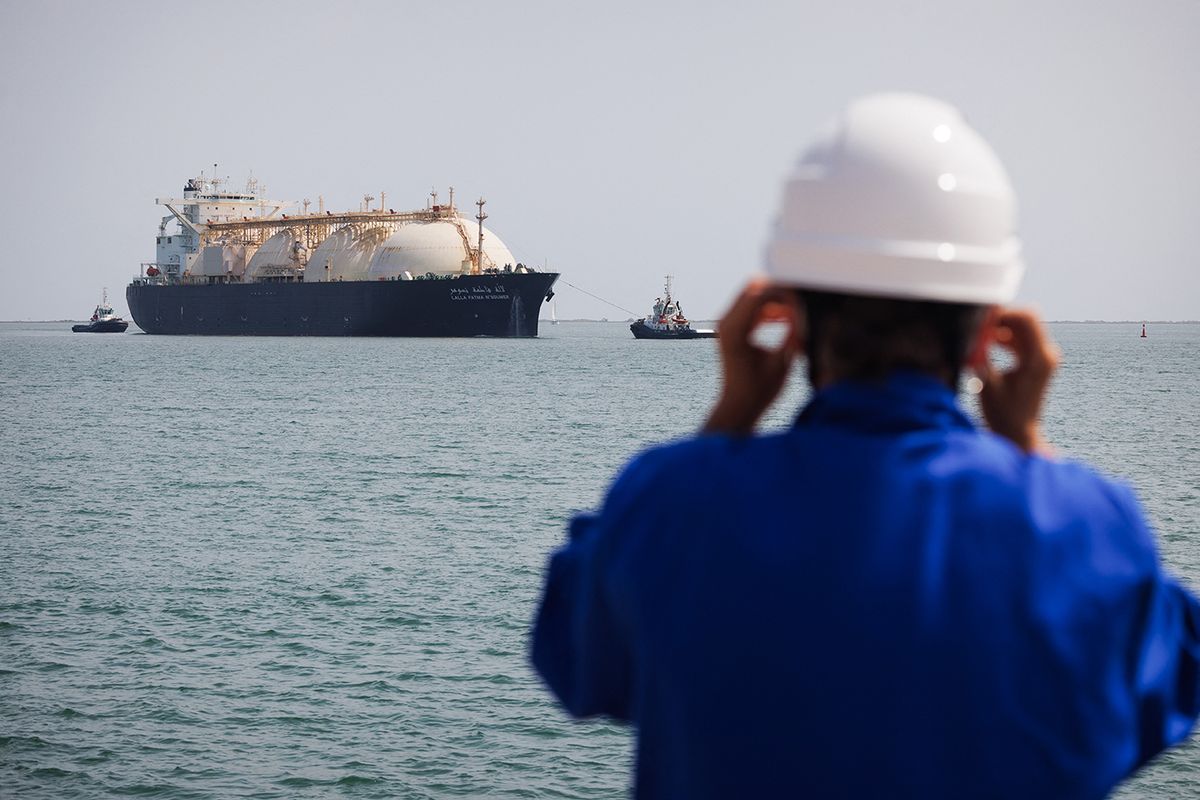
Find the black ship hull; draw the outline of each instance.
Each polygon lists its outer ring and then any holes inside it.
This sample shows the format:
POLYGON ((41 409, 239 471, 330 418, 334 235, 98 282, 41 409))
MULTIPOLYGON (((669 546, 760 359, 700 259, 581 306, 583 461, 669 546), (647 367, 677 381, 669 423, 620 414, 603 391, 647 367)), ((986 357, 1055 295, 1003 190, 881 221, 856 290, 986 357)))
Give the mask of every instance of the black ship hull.
POLYGON ((122 333, 128 328, 128 322, 121 320, 104 320, 81 324, 72 325, 72 332, 97 333, 122 333))
POLYGON ((650 327, 642 320, 638 320, 630 325, 631 333, 638 339, 678 340, 687 339, 700 339, 715 338, 716 332, 707 330, 697 330, 690 327, 673 326, 670 330, 662 330, 650 327))
POLYGON ((478 337, 537 337, 539 305, 550 297, 558 273, 501 273, 442 279, 377 281, 183 284, 132 283, 125 294, 134 323, 146 333, 181 335, 478 337))

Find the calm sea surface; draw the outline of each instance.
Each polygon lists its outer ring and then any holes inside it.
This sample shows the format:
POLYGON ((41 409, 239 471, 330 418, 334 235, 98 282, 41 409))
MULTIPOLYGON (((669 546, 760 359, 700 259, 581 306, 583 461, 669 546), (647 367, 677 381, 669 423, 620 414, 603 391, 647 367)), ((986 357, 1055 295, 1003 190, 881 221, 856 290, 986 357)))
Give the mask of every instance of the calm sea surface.
MULTIPOLYGON (((378 340, 71 335, 68 324, 0 324, 0 797, 152 796, 157 797, 622 797, 628 782, 631 739, 622 727, 565 720, 526 665, 527 633, 547 552, 561 540, 566 517, 597 502, 616 468, 643 445, 695 430, 717 388, 714 342, 636 342, 622 323, 545 324, 538 340, 378 340)), ((1062 450, 1132 482, 1156 527, 1165 559, 1190 585, 1200 587, 1200 325, 1153 325, 1143 341, 1137 325, 1052 325, 1065 357, 1047 413, 1047 433, 1062 450)), ((1200 748, 1194 743, 1167 754, 1121 789, 1121 798, 1200 797, 1200 748)), ((771 426, 785 425, 805 394, 797 379, 771 426)))

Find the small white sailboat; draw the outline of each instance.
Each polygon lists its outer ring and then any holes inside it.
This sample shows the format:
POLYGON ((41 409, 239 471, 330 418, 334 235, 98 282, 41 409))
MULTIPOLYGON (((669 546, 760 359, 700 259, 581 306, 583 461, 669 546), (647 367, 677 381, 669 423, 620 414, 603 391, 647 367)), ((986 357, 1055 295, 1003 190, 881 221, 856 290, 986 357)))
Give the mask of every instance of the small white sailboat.
POLYGON ((556 302, 551 300, 550 309, 550 322, 553 326, 559 324, 556 314, 556 302))

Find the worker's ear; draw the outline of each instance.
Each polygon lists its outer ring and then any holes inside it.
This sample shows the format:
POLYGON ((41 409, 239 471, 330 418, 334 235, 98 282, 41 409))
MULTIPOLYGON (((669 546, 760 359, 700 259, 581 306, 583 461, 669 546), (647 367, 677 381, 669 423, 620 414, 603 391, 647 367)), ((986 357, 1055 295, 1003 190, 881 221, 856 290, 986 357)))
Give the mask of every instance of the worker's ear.
POLYGON ((993 305, 986 308, 976 329, 965 363, 966 367, 978 372, 987 365, 989 349, 996 339, 996 327, 1002 311, 1002 307, 993 305))

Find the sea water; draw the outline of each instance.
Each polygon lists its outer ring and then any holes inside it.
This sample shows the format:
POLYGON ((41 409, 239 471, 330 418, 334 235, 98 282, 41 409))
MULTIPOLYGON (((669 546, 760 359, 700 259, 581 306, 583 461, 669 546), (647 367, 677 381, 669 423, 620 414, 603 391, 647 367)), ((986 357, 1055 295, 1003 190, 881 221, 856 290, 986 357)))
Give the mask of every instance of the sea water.
MULTIPOLYGON (((417 340, 157 337, 138 335, 72 335, 67 324, 0 324, 0 795, 7 797, 454 797, 621 798, 629 783, 631 736, 622 726, 567 721, 527 665, 528 631, 547 553, 561 541, 567 517, 598 502, 617 468, 640 448, 696 430, 718 388, 715 342, 636 342, 622 323, 545 323, 537 340, 417 340)), ((1065 456, 1085 459, 1135 486, 1157 531, 1165 562, 1191 586, 1200 586, 1200 428, 1197 424, 1199 324, 1152 325, 1145 340, 1138 325, 1058 324, 1050 326, 1065 355, 1046 413, 1046 433, 1065 456)), ((1200 748, 1190 744, 1164 755, 1120 790, 1122 798, 1200 796, 1200 748)), ((807 392, 799 373, 766 425, 786 426, 807 392)))

